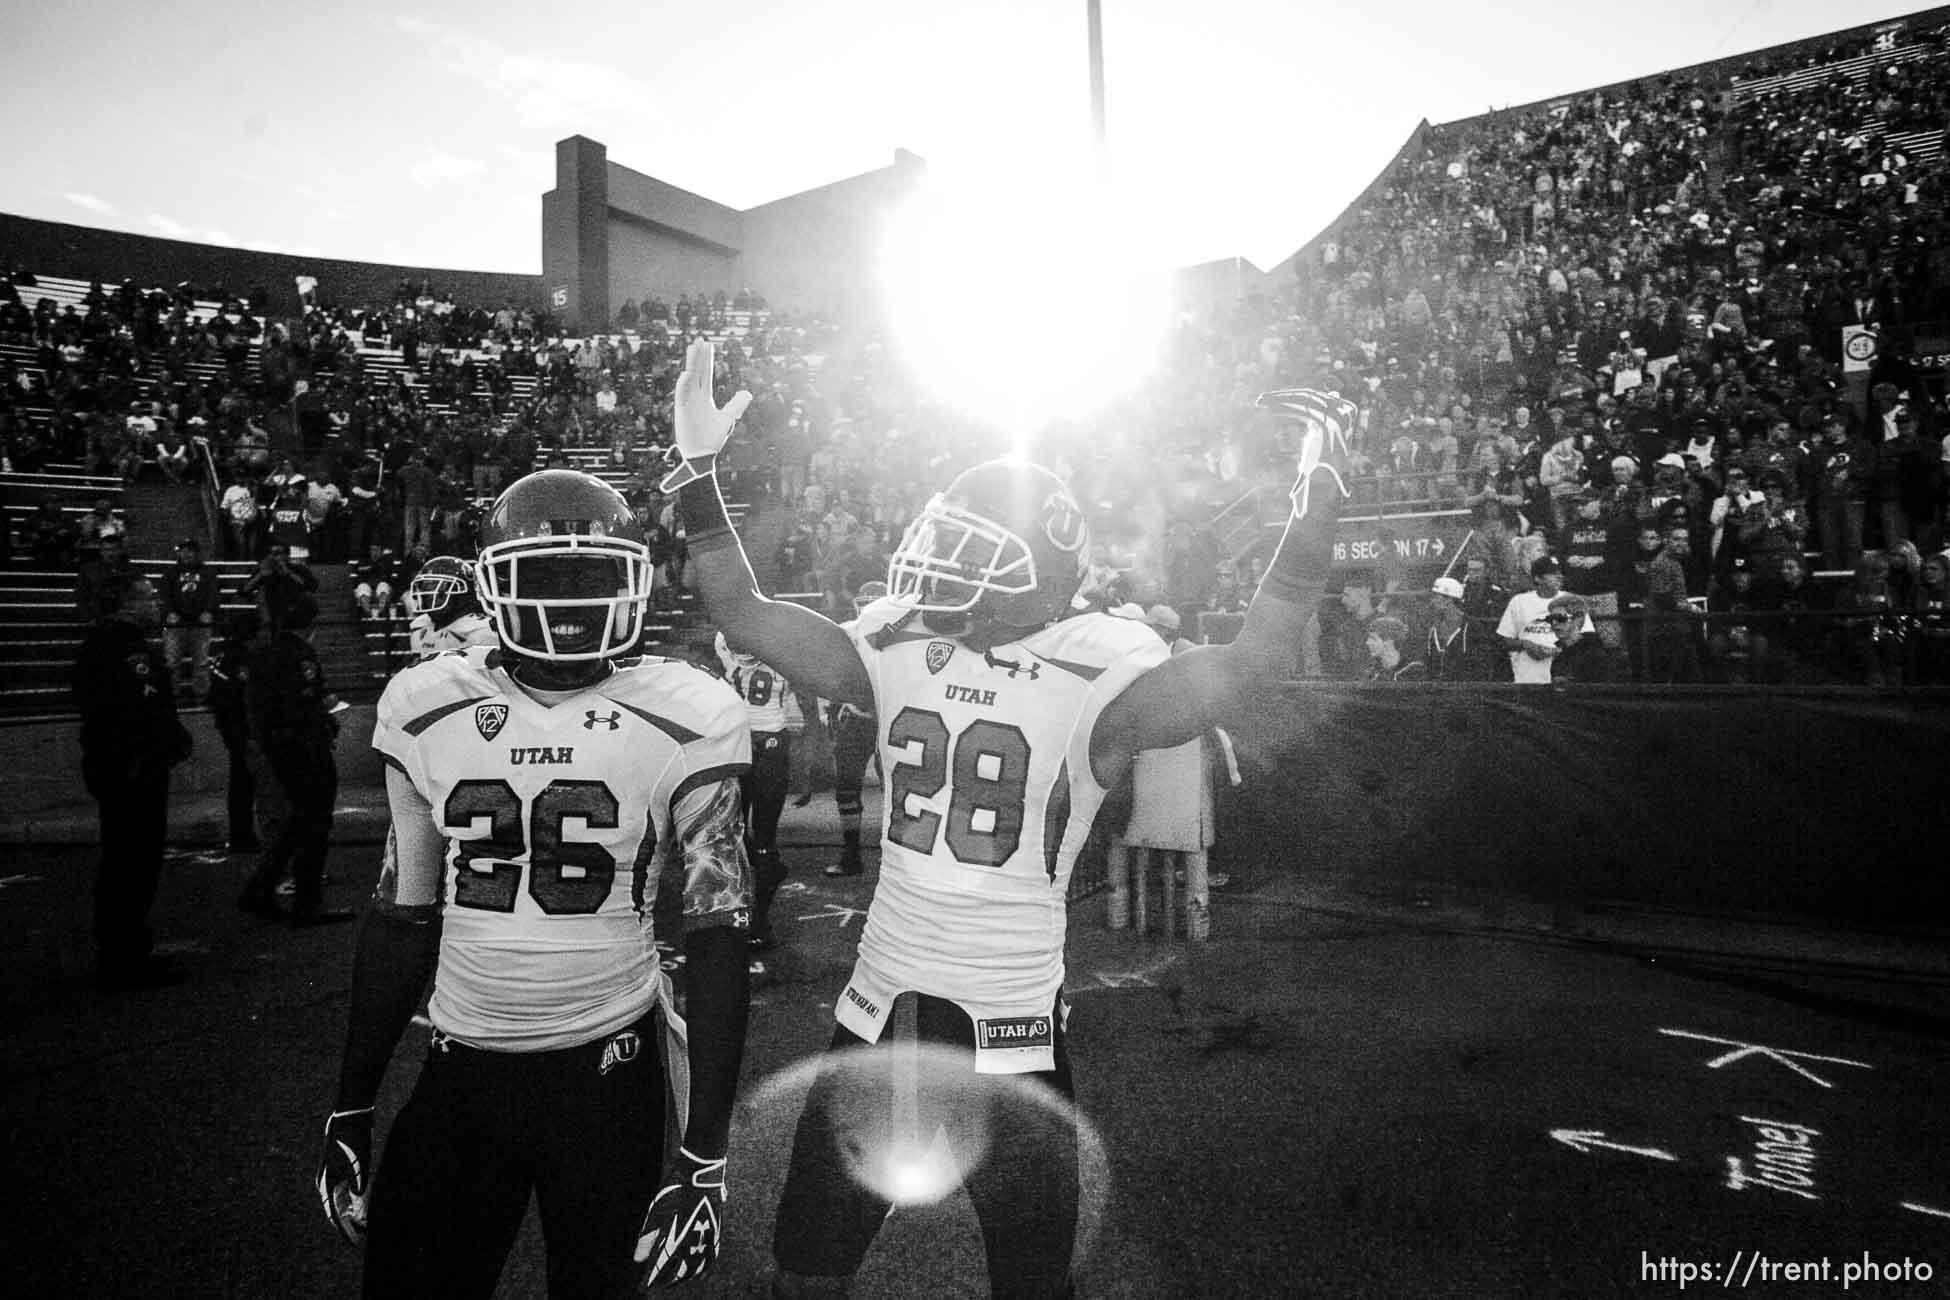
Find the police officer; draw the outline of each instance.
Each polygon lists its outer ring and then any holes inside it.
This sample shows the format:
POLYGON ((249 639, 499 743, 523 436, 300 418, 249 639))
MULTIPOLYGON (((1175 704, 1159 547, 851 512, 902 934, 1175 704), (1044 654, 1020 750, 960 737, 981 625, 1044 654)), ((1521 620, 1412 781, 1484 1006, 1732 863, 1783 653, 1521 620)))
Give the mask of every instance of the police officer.
POLYGON ((256 789, 249 758, 246 688, 249 657, 259 638, 260 620, 255 608, 233 611, 223 638, 216 647, 210 671, 209 710, 229 755, 227 790, 228 848, 231 853, 257 852, 260 848, 255 825, 256 789))
POLYGON ((95 617, 81 644, 72 679, 73 696, 80 713, 84 783, 99 807, 101 854, 96 880, 94 914, 98 982, 106 989, 138 988, 174 981, 181 973, 152 955, 153 937, 147 920, 158 886, 167 826, 169 771, 191 754, 192 738, 178 719, 166 664, 149 638, 161 620, 154 586, 140 576, 114 576, 97 583, 89 591, 95 617))
POLYGON ((281 797, 273 805, 281 815, 266 815, 268 837, 254 873, 238 899, 239 908, 263 916, 277 916, 276 887, 288 869, 294 882, 290 923, 297 927, 352 920, 351 911, 322 907, 323 871, 338 783, 333 744, 338 730, 317 655, 310 641, 318 611, 317 599, 307 592, 287 593, 272 606, 272 632, 249 658, 245 692, 250 737, 260 752, 264 773, 281 797))

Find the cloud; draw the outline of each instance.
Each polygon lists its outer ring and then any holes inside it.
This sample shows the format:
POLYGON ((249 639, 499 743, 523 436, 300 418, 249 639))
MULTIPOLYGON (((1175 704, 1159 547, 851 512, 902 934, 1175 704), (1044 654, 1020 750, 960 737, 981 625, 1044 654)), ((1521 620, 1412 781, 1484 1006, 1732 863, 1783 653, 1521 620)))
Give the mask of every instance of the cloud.
POLYGON ((152 212, 146 218, 147 224, 163 236, 168 238, 228 247, 240 247, 240 243, 235 234, 222 228, 197 226, 179 221, 166 215, 152 212))
POLYGON ((452 73, 485 86, 507 101, 524 127, 592 129, 591 119, 617 111, 642 112, 653 96, 637 79, 605 65, 584 59, 552 57, 519 52, 480 35, 448 27, 414 16, 395 16, 391 22, 397 31, 427 42, 436 61, 452 73))
POLYGON ((85 192, 65 191, 60 195, 73 205, 99 215, 114 215, 116 210, 112 204, 97 196, 85 192))
POLYGON ((409 178, 416 186, 427 188, 443 182, 462 179, 485 170, 485 164, 479 160, 449 153, 429 146, 424 157, 410 167, 408 171, 409 178))

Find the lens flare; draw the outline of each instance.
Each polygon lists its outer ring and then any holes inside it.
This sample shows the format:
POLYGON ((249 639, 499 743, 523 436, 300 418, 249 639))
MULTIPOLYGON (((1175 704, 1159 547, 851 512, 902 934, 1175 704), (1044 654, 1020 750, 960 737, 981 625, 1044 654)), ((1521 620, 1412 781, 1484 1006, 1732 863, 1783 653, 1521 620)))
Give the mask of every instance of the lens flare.
MULTIPOLYGON (((1067 1150, 1075 1149, 1079 1216, 1073 1264, 1080 1268, 1104 1221, 1108 1191, 1108 1158, 1100 1136, 1074 1105, 1031 1077, 975 1074, 968 1052, 906 1040, 810 1058, 762 1080, 741 1103, 742 1122, 758 1131, 791 1133, 795 1121, 803 1128, 794 1141, 814 1140, 816 1147, 836 1151, 846 1175, 897 1207, 929 1206, 949 1198, 981 1170, 992 1168, 1003 1177, 1035 1176, 1067 1150)), ((901 1231, 906 1220, 897 1215, 882 1232, 901 1231)))
POLYGON ((1130 234, 1135 224, 1110 193, 1066 173, 1046 172, 927 181, 892 216, 882 247, 882 290, 897 353, 936 397, 973 415, 1019 432, 1089 415, 1134 386, 1154 367, 1167 322, 1169 297, 1165 275, 1143 265, 1130 234))

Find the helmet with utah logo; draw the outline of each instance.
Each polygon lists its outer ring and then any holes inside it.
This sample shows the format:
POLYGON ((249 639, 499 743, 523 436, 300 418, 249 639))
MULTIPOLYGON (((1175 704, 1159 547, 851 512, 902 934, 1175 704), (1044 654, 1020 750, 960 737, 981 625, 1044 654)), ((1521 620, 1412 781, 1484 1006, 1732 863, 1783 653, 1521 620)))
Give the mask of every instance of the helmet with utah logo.
POLYGON ((1082 581, 1088 561, 1089 535, 1083 512, 1066 485, 1050 471, 1025 461, 1000 458, 968 469, 931 500, 907 530, 889 565, 889 593, 922 613, 971 616, 1018 628, 1035 628, 1065 615, 1082 581))
POLYGON ((531 473, 509 486, 491 506, 479 529, 480 551, 476 571, 476 594, 505 646, 517 654, 554 662, 588 662, 632 654, 641 636, 652 585, 652 566, 643 528, 623 495, 599 478, 573 470, 552 469, 531 473))

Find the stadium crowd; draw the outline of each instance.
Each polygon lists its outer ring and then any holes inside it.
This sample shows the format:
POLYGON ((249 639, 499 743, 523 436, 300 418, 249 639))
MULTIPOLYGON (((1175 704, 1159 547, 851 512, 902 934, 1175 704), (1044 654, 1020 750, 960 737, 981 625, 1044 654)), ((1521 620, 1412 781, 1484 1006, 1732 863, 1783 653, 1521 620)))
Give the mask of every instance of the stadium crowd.
MULTIPOLYGON (((1949 210, 1941 151, 1920 162, 1891 138, 1944 124, 1950 82, 1932 73, 1945 33, 1931 32, 1926 54, 1751 94, 1777 67, 1755 63, 1730 93, 1680 73, 1427 130, 1273 292, 1179 321, 1151 378, 1095 419, 1045 430, 1031 454, 1060 470, 1104 521, 1083 599, 1101 606, 1168 603, 1185 619, 1242 609, 1260 559, 1249 546, 1232 555, 1207 525, 1224 506, 1285 472, 1281 428, 1251 405, 1266 388, 1318 384, 1363 404, 1353 506, 1375 513, 1427 510, 1467 512, 1471 544, 1449 571, 1481 652, 1434 672, 1508 679, 1494 628, 1539 559, 1555 558, 1601 649, 1594 672, 1652 680, 1942 680, 1946 434, 1940 360, 1916 349, 1950 313, 1949 210), (1845 328, 1875 330, 1874 359, 1857 365, 1842 355, 1845 328)), ((727 454, 737 492, 788 514, 771 555, 775 583, 843 613, 934 485, 993 446, 993 432, 930 399, 877 336, 773 316, 750 290, 626 300, 607 335, 575 341, 545 312, 459 304, 421 283, 372 308, 336 306, 308 286, 302 327, 263 324, 250 295, 198 313, 191 292, 93 291, 84 312, 32 305, 31 285, 0 282, 0 339, 34 345, 46 381, 4 362, 0 452, 17 469, 60 458, 123 474, 185 475, 202 443, 224 477, 225 556, 254 559, 276 539, 294 558, 358 564, 362 592, 400 591, 427 555, 469 552, 481 505, 520 471, 594 449, 625 478, 673 588, 684 563, 674 511, 655 489, 683 348, 700 331, 720 337, 718 388, 757 396, 727 454), (295 401, 306 468, 271 456, 268 412, 295 401), (54 408, 45 430, 18 415, 28 401, 54 408), (404 366, 374 364, 372 346, 398 348, 404 366)), ((1386 558, 1324 604, 1307 665, 1330 678, 1369 674, 1368 621, 1404 619, 1407 645, 1431 647, 1443 600, 1386 558)))

